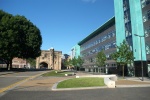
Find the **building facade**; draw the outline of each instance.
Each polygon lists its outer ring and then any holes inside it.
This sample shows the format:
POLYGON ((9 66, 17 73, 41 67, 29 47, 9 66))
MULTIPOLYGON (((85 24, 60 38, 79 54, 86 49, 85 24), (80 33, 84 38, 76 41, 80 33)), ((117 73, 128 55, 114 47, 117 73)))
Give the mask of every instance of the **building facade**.
POLYGON ((106 65, 109 66, 116 66, 116 65, 112 59, 110 58, 110 54, 114 52, 116 52, 116 45, 119 46, 125 39, 133 52, 134 57, 134 61, 129 67, 127 64, 128 75, 130 71, 130 69, 135 71, 129 74, 137 76, 142 76, 142 72, 141 72, 143 69, 143 76, 147 76, 149 72, 150 75, 150 0, 114 0, 115 13, 115 17, 114 17, 108 21, 99 28, 84 39, 80 42, 79 43, 79 44, 81 48, 81 55, 85 62, 84 62, 83 66, 88 70, 93 68, 96 66, 95 62, 96 54, 102 50, 103 50, 107 57, 106 65))
POLYGON ((26 68, 27 67, 27 63, 26 59, 23 59, 15 57, 14 59, 13 57, 12 63, 12 67, 15 68, 26 68))
MULTIPOLYGON (((88 36, 78 43, 80 45, 80 49, 81 57, 83 58, 84 62, 83 67, 84 67, 86 71, 92 71, 97 67, 99 67, 97 66, 96 65, 96 57, 97 53, 103 50, 104 50, 105 56, 106 54, 107 59, 106 63, 107 67, 116 67, 116 65, 115 61, 110 58, 110 55, 115 52, 116 52, 116 39, 115 22, 115 18, 113 17, 100 27, 88 36)), ((104 67, 105 66, 98 66, 100 67, 104 67)))
POLYGON ((38 69, 42 68, 40 69, 48 69, 61 70, 61 66, 62 56, 62 52, 60 51, 55 51, 54 48, 49 49, 51 50, 42 50, 41 52, 41 56, 37 57, 36 60, 36 68, 38 69))
POLYGON ((116 35, 116 43, 118 46, 123 42, 121 41, 126 40, 130 46, 130 48, 133 52, 134 56, 135 76, 141 76, 141 72, 142 68, 141 66, 143 66, 144 73, 144 76, 148 76, 147 75, 150 70, 149 68, 150 60, 150 0, 114 0, 115 13, 116 35))
POLYGON ((71 50, 71 56, 70 54, 72 60, 74 58, 78 58, 79 55, 80 57, 80 46, 78 44, 74 46, 71 50))

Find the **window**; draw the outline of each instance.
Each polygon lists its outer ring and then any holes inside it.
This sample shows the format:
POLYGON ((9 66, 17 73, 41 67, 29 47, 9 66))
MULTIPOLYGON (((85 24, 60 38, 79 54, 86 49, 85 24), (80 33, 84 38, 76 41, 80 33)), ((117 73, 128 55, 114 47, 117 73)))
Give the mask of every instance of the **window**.
POLYGON ((150 0, 146 0, 146 5, 150 4, 150 0))
POLYGON ((150 21, 150 10, 148 10, 147 13, 148 18, 150 21))
POLYGON ((150 54, 150 45, 147 45, 146 43, 146 54, 150 54))

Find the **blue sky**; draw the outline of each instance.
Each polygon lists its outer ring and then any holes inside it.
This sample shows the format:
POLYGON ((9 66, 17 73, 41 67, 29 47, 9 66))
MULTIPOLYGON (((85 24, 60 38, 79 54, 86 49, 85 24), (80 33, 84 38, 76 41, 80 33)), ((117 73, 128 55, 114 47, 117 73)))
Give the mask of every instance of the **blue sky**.
POLYGON ((102 25, 108 20, 114 16, 114 5, 113 0, 0 0, 0 9, 1 9, 11 14, 16 15, 22 15, 24 16, 33 23, 40 29, 43 41, 41 48, 43 50, 47 50, 52 47, 57 51, 62 51, 63 54, 68 54, 72 47, 82 40, 95 30, 102 25))

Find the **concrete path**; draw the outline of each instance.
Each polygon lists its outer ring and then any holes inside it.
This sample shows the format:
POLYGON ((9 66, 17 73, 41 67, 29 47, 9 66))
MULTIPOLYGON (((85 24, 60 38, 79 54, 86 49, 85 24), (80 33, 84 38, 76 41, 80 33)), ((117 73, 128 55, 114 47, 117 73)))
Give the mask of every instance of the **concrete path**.
POLYGON ((32 80, 28 80, 28 81, 22 84, 16 88, 14 89, 21 91, 25 91, 23 90, 30 91, 51 91, 52 86, 56 83, 60 81, 65 80, 71 78, 76 78, 71 76, 63 77, 45 77, 39 76, 41 77, 38 77, 32 80))
MULTIPOLYGON (((40 76, 36 78, 35 78, 24 83, 15 88, 15 90, 20 91, 51 91, 53 86, 54 86, 54 84, 67 79, 74 78, 76 77, 74 76, 58 77, 44 77, 40 76)), ((116 88, 133 87, 150 87, 150 80, 144 81, 139 80, 141 79, 135 78, 128 78, 124 79, 120 79, 117 81, 116 82, 116 88)), ((78 72, 78 73, 75 74, 79 76, 86 75, 92 75, 87 73, 78 72)), ((82 89, 91 89, 93 88, 79 88, 82 89)), ((92 89, 99 88, 101 88, 99 87, 95 87, 92 89)), ((102 88, 107 88, 106 85, 105 87, 100 87, 102 88)), ((73 90, 72 88, 71 90, 73 90)))

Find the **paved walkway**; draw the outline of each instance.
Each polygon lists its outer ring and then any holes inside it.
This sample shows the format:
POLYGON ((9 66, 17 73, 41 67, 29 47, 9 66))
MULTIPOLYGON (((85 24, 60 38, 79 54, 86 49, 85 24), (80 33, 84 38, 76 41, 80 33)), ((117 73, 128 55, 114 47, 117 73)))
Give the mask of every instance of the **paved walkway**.
MULTIPOLYGON (((52 88, 54 84, 60 81, 65 80, 71 78, 75 78, 75 76, 58 77, 44 77, 40 76, 38 77, 27 81, 15 88, 15 90, 20 91, 51 91, 52 88)), ((116 87, 143 87, 147 86, 150 87, 150 79, 146 79, 145 77, 145 81, 141 81, 139 78, 133 77, 135 78, 128 78, 122 79, 118 79, 118 81, 116 81, 116 87)), ((89 75, 89 73, 83 73, 79 72, 75 74, 79 76, 85 75, 89 75)))

